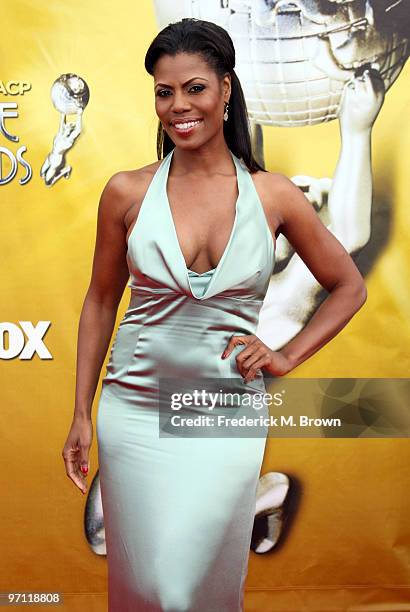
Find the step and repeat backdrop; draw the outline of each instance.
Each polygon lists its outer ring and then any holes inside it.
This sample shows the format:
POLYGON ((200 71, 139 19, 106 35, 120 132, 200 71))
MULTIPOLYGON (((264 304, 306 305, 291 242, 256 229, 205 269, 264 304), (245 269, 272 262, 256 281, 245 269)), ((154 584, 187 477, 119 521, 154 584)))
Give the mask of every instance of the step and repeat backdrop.
MULTIPOLYGON (((410 482, 409 419, 410 269, 409 177, 410 129, 409 2, 380 0, 297 0, 293 2, 145 0, 138 2, 15 0, 2 6, 3 27, 0 42, 0 216, 1 258, 0 351, 2 487, 1 520, 0 602, 15 606, 53 604, 67 611, 107 610, 107 562, 95 431, 86 496, 66 477, 62 453, 74 411, 78 322, 90 279, 100 195, 109 178, 116 172, 139 168, 157 160, 157 128, 152 77, 144 70, 144 56, 151 41, 164 26, 188 16, 218 23, 230 33, 236 49, 236 71, 246 98, 255 157, 270 171, 284 173, 302 190, 320 217, 351 254, 365 279, 368 295, 365 305, 332 341, 282 379, 266 381, 273 394, 287 393, 287 401, 280 407, 281 427, 272 422, 262 466, 246 587, 245 608, 250 611, 327 611, 389 612, 410 610, 409 524, 407 517, 410 482), (277 500, 263 508, 263 498, 277 500), (297 427, 285 420, 291 414, 297 427)), ((322 289, 283 235, 277 240, 276 265, 259 319, 258 335, 270 348, 279 349, 302 330, 325 296, 322 289)), ((130 299, 127 286, 118 311, 117 326, 130 299)), ((99 384, 94 402, 94 424, 101 388, 99 384)))

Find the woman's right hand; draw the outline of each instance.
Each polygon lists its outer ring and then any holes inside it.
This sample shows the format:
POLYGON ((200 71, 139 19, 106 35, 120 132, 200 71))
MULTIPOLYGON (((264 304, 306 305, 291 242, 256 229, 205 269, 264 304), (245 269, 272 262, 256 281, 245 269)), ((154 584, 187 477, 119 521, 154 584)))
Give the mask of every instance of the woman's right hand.
POLYGON ((84 494, 87 490, 86 477, 89 470, 89 452, 93 437, 93 427, 91 419, 75 417, 73 421, 66 441, 62 453, 65 465, 67 475, 77 486, 84 494))

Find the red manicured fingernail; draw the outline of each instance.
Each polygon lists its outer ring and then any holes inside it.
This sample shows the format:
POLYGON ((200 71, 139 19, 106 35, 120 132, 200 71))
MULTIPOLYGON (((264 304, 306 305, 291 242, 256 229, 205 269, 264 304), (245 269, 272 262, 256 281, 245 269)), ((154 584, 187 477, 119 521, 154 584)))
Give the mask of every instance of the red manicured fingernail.
POLYGON ((80 468, 83 473, 87 473, 88 471, 88 467, 86 466, 81 466, 81 468, 80 468))

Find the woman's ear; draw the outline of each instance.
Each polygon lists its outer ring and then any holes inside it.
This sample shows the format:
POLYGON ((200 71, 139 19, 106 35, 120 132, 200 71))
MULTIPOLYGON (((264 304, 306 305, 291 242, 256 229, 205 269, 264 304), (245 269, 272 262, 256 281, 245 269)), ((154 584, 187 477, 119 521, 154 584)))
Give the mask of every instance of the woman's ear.
POLYGON ((225 73, 227 74, 224 77, 223 85, 224 97, 224 101, 228 103, 231 95, 231 77, 229 73, 225 73))

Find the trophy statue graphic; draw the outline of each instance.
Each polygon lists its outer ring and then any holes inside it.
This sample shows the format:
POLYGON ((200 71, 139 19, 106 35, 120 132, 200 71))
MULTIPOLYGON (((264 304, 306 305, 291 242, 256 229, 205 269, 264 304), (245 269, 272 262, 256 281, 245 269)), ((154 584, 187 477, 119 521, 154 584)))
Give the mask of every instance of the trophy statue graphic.
POLYGON ((89 89, 85 81, 77 75, 71 73, 67 73, 60 76, 53 84, 51 90, 51 98, 54 106, 61 114, 60 122, 58 132, 54 138, 52 151, 48 155, 40 171, 40 176, 44 179, 46 186, 51 186, 62 177, 68 179, 71 173, 72 167, 66 163, 66 153, 70 150, 81 133, 82 127, 82 114, 89 101, 89 89), (66 122, 66 116, 76 114, 75 121, 66 122))

